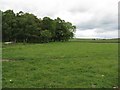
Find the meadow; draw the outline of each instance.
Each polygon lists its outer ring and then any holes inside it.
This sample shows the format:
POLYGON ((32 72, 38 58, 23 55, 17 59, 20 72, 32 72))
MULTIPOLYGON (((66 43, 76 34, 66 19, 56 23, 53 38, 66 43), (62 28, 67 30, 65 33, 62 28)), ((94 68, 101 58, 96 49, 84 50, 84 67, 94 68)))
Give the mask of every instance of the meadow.
POLYGON ((72 40, 74 41, 64 42, 55 42, 39 44, 22 44, 22 43, 6 45, 3 44, 3 49, 2 47, 3 52, 2 57, 3 57, 2 68, 2 84, 3 88, 55 88, 113 88, 118 86, 118 43, 114 42, 114 44, 112 41, 108 43, 104 41, 104 42, 99 43, 94 41, 94 43, 92 42, 84 42, 76 41, 72 40))

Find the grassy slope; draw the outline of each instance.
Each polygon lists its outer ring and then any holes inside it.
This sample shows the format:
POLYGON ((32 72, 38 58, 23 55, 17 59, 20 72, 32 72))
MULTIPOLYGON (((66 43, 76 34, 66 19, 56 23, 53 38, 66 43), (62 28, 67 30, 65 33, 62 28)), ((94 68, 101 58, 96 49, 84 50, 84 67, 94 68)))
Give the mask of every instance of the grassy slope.
POLYGON ((49 88, 50 87, 64 87, 64 88, 68 87, 72 88, 76 87, 85 88, 91 88, 92 84, 96 84, 96 88, 100 88, 105 87, 110 88, 114 86, 117 86, 118 74, 118 69, 117 71, 118 65, 118 54, 117 49, 118 51, 117 43, 91 43, 71 42, 66 42, 62 43, 58 43, 40 44, 27 44, 25 45, 21 44, 13 45, 3 46, 3 58, 6 59, 10 59, 12 60, 8 62, 3 62, 3 87, 43 87, 49 88), (8 81, 11 79, 13 82, 8 81), (104 75, 103 77, 101 76, 104 75))

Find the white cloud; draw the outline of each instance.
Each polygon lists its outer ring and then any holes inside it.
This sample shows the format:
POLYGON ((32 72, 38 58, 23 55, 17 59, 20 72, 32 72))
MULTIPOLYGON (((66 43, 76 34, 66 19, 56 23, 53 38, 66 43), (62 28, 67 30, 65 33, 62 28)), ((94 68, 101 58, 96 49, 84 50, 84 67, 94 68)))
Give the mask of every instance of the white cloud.
POLYGON ((98 32, 99 29, 89 29, 87 30, 83 31, 85 30, 77 30, 75 34, 75 37, 80 38, 103 38, 108 39, 112 37, 117 38, 118 36, 118 30, 110 31, 106 31, 105 33, 104 30, 100 30, 101 32, 98 32), (102 31, 103 31, 103 32, 102 32, 102 31))
POLYGON ((77 26, 76 37, 110 37, 113 38, 117 36, 116 31, 117 31, 117 27, 118 5, 118 0, 31 0, 27 1, 23 0, 1 0, 0 2, 0 6, 1 10, 6 11, 4 10, 12 9, 16 12, 22 11, 32 13, 36 15, 40 18, 47 16, 48 16, 54 19, 54 18, 59 17, 67 21, 71 22, 77 26), (100 35, 95 32, 97 31, 101 31, 104 32, 100 35), (106 35, 107 33, 107 36, 106 35))

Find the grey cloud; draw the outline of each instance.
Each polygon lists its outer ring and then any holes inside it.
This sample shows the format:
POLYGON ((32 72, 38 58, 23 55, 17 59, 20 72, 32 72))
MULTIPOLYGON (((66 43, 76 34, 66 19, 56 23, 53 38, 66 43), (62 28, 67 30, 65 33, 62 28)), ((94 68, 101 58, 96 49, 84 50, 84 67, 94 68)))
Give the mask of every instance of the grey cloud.
MULTIPOLYGON (((117 19, 117 18, 112 17, 108 15, 109 16, 106 16, 98 20, 95 18, 87 22, 77 24, 77 28, 79 28, 81 30, 96 29, 96 28, 100 29, 104 29, 106 31, 117 30, 118 29, 117 22, 118 24, 117 19)), ((98 16, 98 18, 99 18, 99 17, 98 16)))
MULTIPOLYGON (((29 2, 28 2, 24 0, 1 0, 1 4, 0 7, 2 11, 4 11, 8 9, 12 9, 16 12, 18 12, 22 10, 23 12, 27 12, 35 14, 38 18, 43 18, 41 17, 49 16, 52 18, 60 17, 60 18, 65 20, 71 22, 77 26, 77 30, 84 31, 86 31, 81 34, 81 32, 79 33, 77 33, 81 35, 82 36, 86 36, 86 33, 90 34, 88 33, 90 32, 86 30, 96 31, 92 33, 99 33, 103 34, 103 38, 105 34, 102 33, 112 32, 115 30, 119 29, 118 28, 117 23, 118 25, 117 19, 115 14, 117 14, 117 0, 103 0, 105 1, 97 0, 61 0, 39 0, 33 1, 35 0, 29 0, 29 2)), ((112 36, 112 33, 110 33, 109 36, 112 36)), ((114 37, 116 35, 115 33, 114 37)), ((120 29, 120 26, 119 27, 120 29)))
POLYGON ((69 11, 72 13, 83 13, 88 11, 90 9, 87 7, 73 7, 75 8, 71 8, 69 11))

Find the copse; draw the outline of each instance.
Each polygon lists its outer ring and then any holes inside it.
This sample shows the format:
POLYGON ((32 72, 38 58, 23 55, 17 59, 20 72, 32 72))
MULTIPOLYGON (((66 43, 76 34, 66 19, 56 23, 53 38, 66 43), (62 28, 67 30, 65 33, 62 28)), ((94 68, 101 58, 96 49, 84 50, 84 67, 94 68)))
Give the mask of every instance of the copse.
POLYGON ((66 22, 58 17, 59 18, 55 19, 54 20, 49 17, 44 17, 43 19, 39 18, 37 18, 34 14, 26 13, 25 13, 21 11, 18 13, 14 13, 13 10, 8 10, 4 12, 2 12, 2 36, 3 42, 9 42, 7 41, 17 42, 40 43, 48 42, 61 41, 67 41, 71 38, 73 38, 76 27, 77 26, 72 25, 72 23, 68 22, 66 22))

